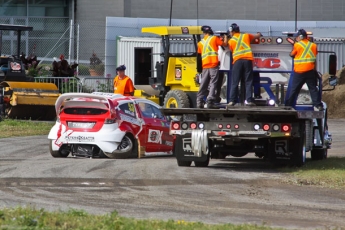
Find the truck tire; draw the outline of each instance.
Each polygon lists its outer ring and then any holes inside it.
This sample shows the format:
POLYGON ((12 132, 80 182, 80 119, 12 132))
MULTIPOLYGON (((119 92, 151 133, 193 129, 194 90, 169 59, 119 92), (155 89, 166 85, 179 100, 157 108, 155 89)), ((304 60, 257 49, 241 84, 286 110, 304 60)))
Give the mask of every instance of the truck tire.
POLYGON ((191 166, 192 161, 185 161, 177 160, 177 162, 178 166, 183 167, 187 167, 191 166))
POLYGON ((294 166, 300 167, 304 165, 306 161, 306 150, 305 135, 303 131, 302 133, 304 134, 297 138, 292 138, 294 139, 290 140, 290 144, 292 152, 291 160, 291 164, 294 166))
POLYGON ((190 108, 190 105, 188 96, 184 91, 180 90, 169 90, 164 99, 164 107, 167 108, 190 108))
POLYGON ((208 167, 210 158, 209 155, 209 153, 206 160, 207 161, 194 161, 195 167, 208 167))

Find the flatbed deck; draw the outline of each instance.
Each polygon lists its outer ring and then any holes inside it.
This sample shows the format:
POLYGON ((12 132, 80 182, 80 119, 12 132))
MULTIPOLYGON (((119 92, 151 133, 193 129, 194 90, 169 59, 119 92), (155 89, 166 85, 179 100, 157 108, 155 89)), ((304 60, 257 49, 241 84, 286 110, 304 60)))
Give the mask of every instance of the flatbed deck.
POLYGON ((196 114, 241 114, 264 115, 262 114, 271 115, 279 115, 296 116, 296 118, 304 119, 309 118, 323 118, 323 111, 303 110, 296 110, 290 106, 280 106, 276 107, 270 106, 242 106, 234 106, 230 108, 226 109, 226 108, 215 109, 183 108, 160 108, 161 112, 165 115, 173 115, 196 114))

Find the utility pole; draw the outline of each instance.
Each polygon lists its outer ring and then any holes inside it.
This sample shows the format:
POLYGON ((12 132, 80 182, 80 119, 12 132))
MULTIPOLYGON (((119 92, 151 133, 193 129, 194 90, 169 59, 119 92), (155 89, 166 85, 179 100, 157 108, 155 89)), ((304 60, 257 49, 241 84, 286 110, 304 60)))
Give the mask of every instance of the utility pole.
POLYGON ((297 31, 297 0, 295 0, 295 31, 297 31))
POLYGON ((170 8, 170 12, 169 25, 170 27, 172 24, 172 10, 173 0, 171 0, 170 8))

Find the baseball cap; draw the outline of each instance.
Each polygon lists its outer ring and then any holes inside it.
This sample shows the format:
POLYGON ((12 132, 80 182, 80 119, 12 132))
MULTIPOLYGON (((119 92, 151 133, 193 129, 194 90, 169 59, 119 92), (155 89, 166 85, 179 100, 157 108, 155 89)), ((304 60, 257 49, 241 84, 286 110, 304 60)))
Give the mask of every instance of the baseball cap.
POLYGON ((116 70, 117 71, 122 71, 126 70, 126 66, 125 65, 121 65, 117 67, 116 70))

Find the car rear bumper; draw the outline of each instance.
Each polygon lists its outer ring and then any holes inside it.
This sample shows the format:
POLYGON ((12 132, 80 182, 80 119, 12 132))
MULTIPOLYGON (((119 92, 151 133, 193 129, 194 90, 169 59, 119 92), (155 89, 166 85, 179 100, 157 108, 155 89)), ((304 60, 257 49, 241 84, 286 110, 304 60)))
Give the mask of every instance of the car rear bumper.
POLYGON ((71 130, 67 130, 65 126, 57 122, 52 128, 48 136, 48 140, 52 140, 52 151, 58 151, 62 145, 67 144, 84 144, 95 145, 99 147, 103 152, 112 152, 117 149, 126 132, 122 131, 116 126, 111 127, 107 125, 103 127, 97 132, 80 132, 71 130))

